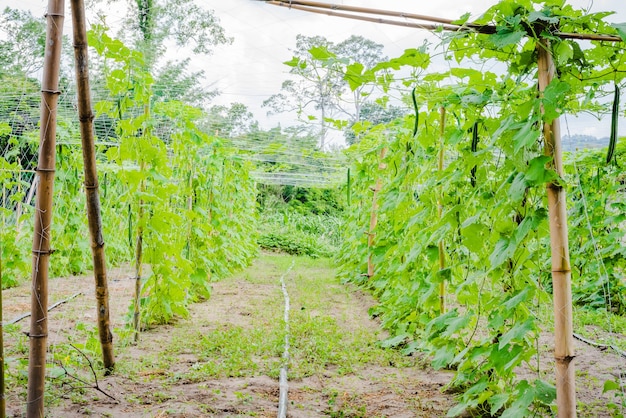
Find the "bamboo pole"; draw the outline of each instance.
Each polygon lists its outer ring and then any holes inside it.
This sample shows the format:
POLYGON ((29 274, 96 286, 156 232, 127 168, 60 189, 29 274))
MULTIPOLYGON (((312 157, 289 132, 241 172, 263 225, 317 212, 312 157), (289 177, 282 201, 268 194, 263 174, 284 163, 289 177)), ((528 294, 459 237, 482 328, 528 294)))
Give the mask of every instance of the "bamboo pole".
MULTIPOLYGON (((440 147, 438 159, 438 170, 440 174, 444 168, 444 145, 445 143, 444 138, 445 132, 446 112, 445 107, 441 106, 440 109, 440 147)), ((445 293, 446 289, 445 282, 442 277, 439 287, 439 293, 440 313, 443 314, 446 308, 445 293)), ((445 260, 444 241, 442 238, 438 244, 439 270, 442 271, 446 265, 445 260)), ((442 187, 439 187, 437 211, 438 209, 438 219, 441 219, 443 215, 443 195, 442 187)))
MULTIPOLYGON (((20 220, 22 213, 22 203, 23 199, 20 199, 17 203, 16 208, 15 223, 16 221, 17 234, 19 235, 20 231, 20 227, 21 225, 20 220)), ((22 181, 21 173, 22 174, 21 170, 18 170, 17 175, 18 173, 17 185, 18 191, 18 195, 22 194, 21 193, 22 181)), ((17 161, 19 166, 21 167, 21 159, 18 157, 17 161)))
MULTIPOLYGON (((3 335, 4 337, 3 311, 3 300, 2 287, 3 283, 2 276, 3 276, 2 259, 3 247, 0 239, 0 418, 6 418, 5 378, 4 344, 3 335)), ((6 226, 5 212, 6 200, 6 190, 3 183, 2 192, 3 197, 2 216, 2 224, 3 230, 6 226)))
MULTIPOLYGON (((187 210, 191 219, 194 219, 191 215, 193 208, 193 200, 194 195, 193 184, 193 179, 194 175, 193 164, 189 172, 188 181, 187 210)), ((186 251, 186 258, 191 261, 191 245, 193 226, 193 220, 190 220, 188 226, 187 234, 186 251)))
POLYGON ((441 29, 449 31, 454 31, 469 30, 465 26, 464 28, 454 25, 449 25, 422 23, 417 23, 405 21, 392 20, 353 14, 336 12, 331 10, 324 10, 319 8, 294 4, 290 5, 289 3, 281 1, 269 1, 266 3, 278 6, 289 7, 290 9, 294 9, 331 16, 346 18, 370 22, 413 28, 429 30, 436 30, 441 29))
POLYGON ((48 4, 45 60, 43 69, 40 129, 40 141, 37 172, 39 179, 37 190, 34 220, 33 255, 31 306, 32 311, 29 336, 30 341, 27 400, 27 418, 39 418, 44 416, 44 398, 48 325, 47 311, 48 299, 48 280, 49 258, 51 253, 50 236, 52 217, 53 192, 56 157, 56 137, 57 111, 60 64, 65 5, 63 0, 49 0, 48 4))
MULTIPOLYGON (((146 183, 145 179, 142 179, 139 186, 139 201, 137 227, 137 237, 135 251, 135 289, 134 304, 133 323, 135 332, 134 337, 135 344, 139 341, 140 330, 141 322, 140 318, 141 312, 140 308, 142 284, 143 258, 143 239, 144 232, 143 225, 145 213, 143 195, 145 193, 146 183)), ((140 163, 140 171, 143 175, 146 170, 146 163, 140 149, 139 153, 140 163)), ((145 124, 149 123, 150 113, 150 103, 147 103, 144 107, 145 124)), ((143 131, 143 137, 146 138, 150 136, 150 130, 147 125, 143 131)))
POLYGON ((101 211, 95 151, 93 123, 94 116, 92 111, 89 82, 88 59, 84 0, 71 0, 73 28, 78 109, 80 123, 84 168, 86 203, 94 269, 95 291, 97 303, 97 318, 100 343, 102 349, 103 363, 107 374, 113 371, 115 363, 115 359, 113 351, 113 337, 110 329, 109 308, 109 296, 107 280, 106 262, 102 230, 101 211))
MULTIPOLYGON (((143 229, 144 207, 144 201, 140 197, 138 210, 137 231, 137 237, 135 249, 135 284, 134 307, 133 319, 134 333, 135 331, 134 338, 135 343, 139 342, 140 326, 140 312, 141 291, 143 248, 143 229)), ((140 193, 144 194, 145 185, 144 180, 141 180, 140 189, 140 193)), ((145 165, 142 160, 141 167, 141 172, 145 171, 145 165)))
MULTIPOLYGON (((368 257, 367 276, 370 280, 374 275, 375 267, 373 261, 373 257, 372 248, 374 244, 375 233, 375 229, 378 221, 377 217, 379 205, 378 204, 378 194, 382 187, 382 180, 379 176, 376 181, 375 186, 371 189, 373 192, 369 231, 368 232, 368 248, 369 252, 368 257)), ((383 162, 388 148, 384 147, 381 150, 379 158, 380 159, 378 168, 380 172, 386 168, 386 163, 383 162)))
MULTIPOLYGON (((332 16, 392 25, 430 30, 463 31, 473 31, 484 34, 494 34, 498 31, 495 25, 485 25, 468 22, 462 24, 456 24, 456 20, 411 13, 351 6, 339 4, 334 4, 303 0, 272 0, 265 3, 283 7, 332 16), (405 19, 421 20, 436 23, 434 24, 409 22, 405 20, 391 20, 366 16, 367 14, 378 16, 387 16, 405 19), (340 13, 335 10, 343 10, 351 13, 340 13)), ((613 35, 556 32, 552 34, 562 39, 571 39, 616 42, 622 42, 621 37, 613 35)))
MULTIPOLYGON (((563 186, 559 184, 557 179, 547 185, 547 191, 550 227, 553 291, 553 297, 555 317, 555 348, 554 353, 556 364, 556 378, 558 417, 563 418, 576 417, 575 370, 572 360, 575 356, 574 351, 572 311, 571 272, 568 243, 568 231, 566 205, 566 194, 563 186)), ((543 130, 545 144, 544 151, 545 155, 552 157, 549 168, 554 169, 560 179, 564 175, 563 167, 559 117, 550 123, 544 123, 543 130)), ((550 51, 550 41, 544 38, 538 45, 538 75, 539 89, 542 94, 555 76, 555 66, 550 51)))
POLYGON ((347 206, 350 207, 351 205, 351 172, 349 167, 347 170, 347 206))

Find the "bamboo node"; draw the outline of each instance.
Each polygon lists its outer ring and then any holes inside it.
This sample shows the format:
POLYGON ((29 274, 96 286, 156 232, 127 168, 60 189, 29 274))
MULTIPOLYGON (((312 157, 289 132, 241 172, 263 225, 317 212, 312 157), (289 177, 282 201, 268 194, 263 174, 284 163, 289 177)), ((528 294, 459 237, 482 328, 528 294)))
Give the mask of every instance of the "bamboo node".
POLYGON ((53 254, 56 250, 52 249, 46 250, 39 250, 33 249, 32 252, 33 254, 40 255, 49 255, 53 254))
POLYGON ((94 189, 98 189, 99 185, 97 182, 94 184, 90 184, 84 183, 84 187, 91 190, 94 189))
POLYGON ((43 334, 30 334, 30 332, 24 332, 25 335, 30 338, 38 338, 36 339, 43 338, 47 338, 48 336, 48 334, 47 333, 43 334))
POLYGON ((50 16, 53 17, 65 17, 65 14, 63 13, 48 12, 43 16, 46 17, 50 16))
POLYGON ((79 117, 79 121, 82 123, 88 122, 92 122, 94 120, 94 116, 93 113, 89 113, 91 114, 85 116, 81 116, 79 117))
POLYGON ((60 95, 62 92, 58 90, 41 89, 42 94, 43 93, 56 94, 60 95))
POLYGON ((40 172, 47 172, 54 173, 55 171, 55 169, 53 168, 43 168, 37 167, 35 170, 35 171, 40 172))

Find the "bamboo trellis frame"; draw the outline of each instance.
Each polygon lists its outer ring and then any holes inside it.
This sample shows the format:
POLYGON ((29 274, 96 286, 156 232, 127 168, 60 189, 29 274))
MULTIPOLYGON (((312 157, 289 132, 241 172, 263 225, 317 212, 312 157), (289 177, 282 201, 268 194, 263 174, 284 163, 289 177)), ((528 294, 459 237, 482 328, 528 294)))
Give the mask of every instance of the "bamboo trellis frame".
MULTIPOLYGON (((565 189, 556 182, 552 182, 547 185, 547 193, 549 210, 552 265, 553 297, 555 316, 555 350, 558 417, 576 417, 575 369, 572 361, 574 357, 571 273, 568 245, 568 232, 565 189)), ((472 31, 483 34, 495 34, 497 30, 496 26, 470 23, 456 24, 451 20, 416 14, 325 3, 303 0, 271 0, 269 4, 332 16, 420 29, 452 31, 472 31), (404 21, 384 19, 367 15, 382 16, 391 16, 405 19, 404 21), (408 21, 408 19, 425 21, 430 23, 416 23, 408 21), (334 10, 343 10, 351 13, 341 13, 334 10)), ((543 133, 545 144, 544 154, 552 157, 551 166, 559 176, 563 175, 562 149, 559 117, 552 122, 544 124, 543 133)), ((549 50, 550 44, 548 39, 543 38, 538 46, 538 70, 539 88, 542 93, 555 76, 555 66, 549 50)), ((564 39, 618 42, 623 42, 622 38, 613 35, 568 33, 554 31, 551 35, 564 39)), ((370 239, 374 232, 370 224, 370 239)))

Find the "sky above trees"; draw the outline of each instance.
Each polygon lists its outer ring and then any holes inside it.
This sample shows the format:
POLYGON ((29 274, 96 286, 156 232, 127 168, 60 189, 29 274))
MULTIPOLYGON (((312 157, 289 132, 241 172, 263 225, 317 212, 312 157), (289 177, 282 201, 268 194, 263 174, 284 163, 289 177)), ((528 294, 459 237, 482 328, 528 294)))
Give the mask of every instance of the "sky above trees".
MULTIPOLYGON (((233 37, 233 43, 216 46, 211 55, 202 55, 191 58, 190 70, 201 70, 205 72, 204 84, 211 89, 218 89, 222 94, 213 100, 213 104, 228 105, 236 102, 245 104, 251 110, 262 126, 268 128, 277 124, 289 125, 295 117, 287 113, 266 116, 268 109, 261 106, 263 102, 280 91, 282 83, 289 77, 290 68, 282 63, 290 60, 296 47, 296 35, 301 34, 307 36, 321 35, 333 42, 340 42, 353 35, 360 35, 384 46, 384 54, 390 57, 399 56, 406 49, 421 45, 424 39, 438 40, 436 36, 426 31, 350 20, 320 15, 269 5, 257 0, 235 0, 223 1, 204 0, 195 2, 202 8, 214 10, 228 36, 233 37)), ((384 2, 373 0, 337 0, 328 2, 417 13, 455 19, 468 12, 475 18, 497 0, 462 1, 458 0, 442 0, 435 2, 407 2, 403 0, 388 0, 384 2)), ((577 7, 591 7, 593 11, 607 10, 616 12, 612 19, 617 22, 626 22, 626 4, 621 0, 571 0, 567 2, 577 7)), ((112 6, 105 2, 92 2, 90 23, 96 23, 98 9, 106 18, 106 23, 113 28, 121 27, 125 14, 121 1, 112 6)), ((608 135, 608 127, 586 120, 579 122, 572 118, 568 121, 571 129, 579 133, 601 136, 608 135)), ((47 4, 47 0, 24 0, 17 3, 11 0, 0 0, 0 7, 17 7, 31 10, 35 16, 44 15, 47 4)), ((173 57, 182 58, 193 55, 191 48, 178 47, 172 43, 168 51, 173 57)), ((65 33, 71 34, 70 21, 68 13, 65 33)))

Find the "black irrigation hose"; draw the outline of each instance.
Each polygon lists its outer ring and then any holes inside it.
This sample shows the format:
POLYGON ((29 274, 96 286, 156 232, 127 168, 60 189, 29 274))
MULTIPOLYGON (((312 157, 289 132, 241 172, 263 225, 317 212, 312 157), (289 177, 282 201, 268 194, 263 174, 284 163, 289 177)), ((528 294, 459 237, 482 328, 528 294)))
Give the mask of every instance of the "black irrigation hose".
POLYGON ((574 333, 573 337, 589 345, 593 346, 602 350, 611 349, 615 351, 615 352, 623 357, 626 357, 626 352, 625 352, 621 350, 617 347, 613 345, 609 345, 598 343, 594 341, 588 339, 578 334, 574 333))

